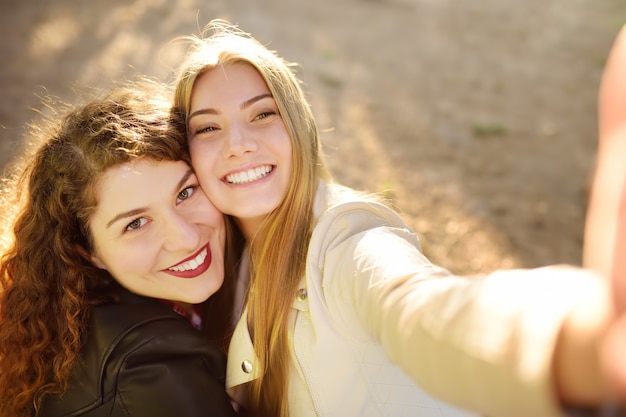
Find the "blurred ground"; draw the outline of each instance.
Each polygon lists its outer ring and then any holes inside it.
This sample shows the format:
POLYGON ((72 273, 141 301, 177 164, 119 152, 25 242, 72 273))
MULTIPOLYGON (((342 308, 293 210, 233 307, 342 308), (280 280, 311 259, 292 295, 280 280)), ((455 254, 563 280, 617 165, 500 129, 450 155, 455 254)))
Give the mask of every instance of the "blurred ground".
POLYGON ((389 193, 421 237, 424 250, 432 260, 459 273, 485 272, 500 267, 530 267, 560 262, 579 264, 588 178, 592 167, 596 142, 596 94, 604 61, 614 36, 626 19, 626 3, 622 0, 342 0, 290 1, 198 0, 1 0, 0 9, 0 93, 0 165, 4 165, 20 146, 25 124, 36 119, 41 95, 52 94, 70 102, 84 86, 104 87, 139 73, 169 80, 184 51, 179 45, 167 45, 176 36, 194 34, 211 18, 221 17, 235 22, 290 60, 301 64, 300 76, 312 102, 333 171, 341 182, 358 188, 389 193))

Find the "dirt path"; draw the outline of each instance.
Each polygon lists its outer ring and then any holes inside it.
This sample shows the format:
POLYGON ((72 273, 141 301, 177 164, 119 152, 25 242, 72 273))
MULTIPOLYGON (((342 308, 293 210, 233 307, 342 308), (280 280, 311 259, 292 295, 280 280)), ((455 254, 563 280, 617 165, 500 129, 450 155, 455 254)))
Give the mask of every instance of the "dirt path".
POLYGON ((213 16, 235 21, 290 60, 303 64, 300 74, 314 106, 334 173, 345 184, 374 191, 388 191, 421 237, 425 252, 436 262, 462 273, 486 271, 502 266, 528 267, 560 262, 579 264, 587 182, 594 155, 596 126, 595 99, 602 66, 614 35, 626 19, 626 3, 621 0, 486 0, 467 2, 448 0, 319 0, 296 5, 287 1, 249 2, 242 0, 203 1, 197 0, 116 0, 81 2, 69 0, 4 0, 0 6, 0 55, 4 61, 0 69, 0 164, 5 164, 21 143, 24 124, 37 116, 30 108, 40 109, 38 95, 49 93, 70 101, 84 85, 103 87, 139 72, 168 80, 183 51, 177 45, 164 47, 175 36, 194 33, 213 16))

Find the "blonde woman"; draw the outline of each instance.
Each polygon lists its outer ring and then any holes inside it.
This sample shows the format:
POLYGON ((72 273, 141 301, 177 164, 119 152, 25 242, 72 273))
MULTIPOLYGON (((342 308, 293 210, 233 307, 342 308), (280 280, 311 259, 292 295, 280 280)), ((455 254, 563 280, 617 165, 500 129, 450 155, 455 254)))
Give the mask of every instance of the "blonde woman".
POLYGON ((207 195, 237 229, 242 261, 233 312, 238 321, 232 333, 223 335, 229 343, 227 385, 247 409, 264 416, 455 416, 467 414, 434 400, 432 396, 490 417, 560 416, 568 405, 595 406, 606 398, 607 390, 597 362, 599 339, 611 317, 607 306, 608 296, 605 283, 587 270, 563 267, 498 272, 474 279, 455 276, 424 258, 415 235, 395 212, 380 202, 332 182, 322 158, 316 123, 300 86, 288 63, 240 29, 221 20, 209 24, 206 37, 191 38, 192 46, 177 78, 175 102, 185 116, 192 163, 207 195))

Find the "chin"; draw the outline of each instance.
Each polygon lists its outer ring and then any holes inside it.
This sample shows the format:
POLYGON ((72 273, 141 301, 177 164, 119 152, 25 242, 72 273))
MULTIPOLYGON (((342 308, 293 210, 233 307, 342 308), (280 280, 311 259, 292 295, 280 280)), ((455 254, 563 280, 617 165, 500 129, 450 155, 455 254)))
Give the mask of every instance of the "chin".
POLYGON ((223 276, 219 278, 214 277, 207 279, 206 286, 205 284, 202 288, 198 288, 195 293, 189 297, 194 301, 186 301, 193 304, 198 304, 204 302, 217 292, 221 287, 223 283, 223 276))

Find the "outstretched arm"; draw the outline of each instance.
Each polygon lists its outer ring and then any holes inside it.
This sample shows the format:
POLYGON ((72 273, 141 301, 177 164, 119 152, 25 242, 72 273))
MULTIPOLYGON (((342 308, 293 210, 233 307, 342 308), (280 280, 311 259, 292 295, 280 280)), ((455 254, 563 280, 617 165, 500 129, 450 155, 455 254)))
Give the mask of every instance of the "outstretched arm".
POLYGON ((607 373, 615 383, 620 394, 626 397, 626 202, 626 25, 618 35, 612 47, 602 79, 598 100, 599 139, 597 164, 586 222, 583 255, 583 266, 599 271, 610 280, 616 314, 625 316, 614 324, 604 345, 603 359, 607 373))
POLYGON ((620 312, 626 305, 626 281, 621 283, 614 277, 621 276, 626 269, 626 259, 620 263, 619 248, 623 249, 626 238, 626 196, 623 191, 626 181, 626 25, 616 38, 608 60, 602 80, 598 100, 599 139, 597 164, 586 222, 583 258, 584 266, 594 269, 611 278, 616 286, 616 302, 620 312))

